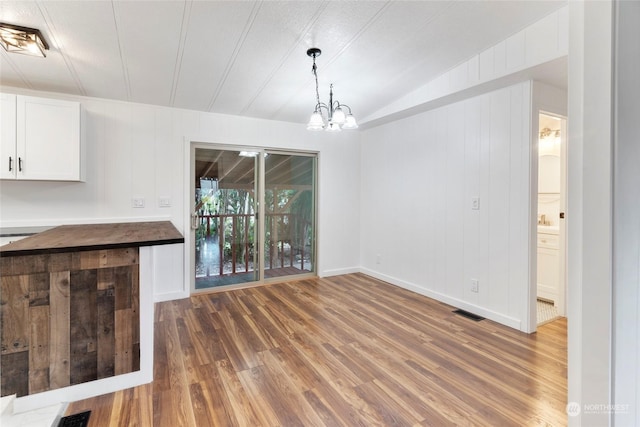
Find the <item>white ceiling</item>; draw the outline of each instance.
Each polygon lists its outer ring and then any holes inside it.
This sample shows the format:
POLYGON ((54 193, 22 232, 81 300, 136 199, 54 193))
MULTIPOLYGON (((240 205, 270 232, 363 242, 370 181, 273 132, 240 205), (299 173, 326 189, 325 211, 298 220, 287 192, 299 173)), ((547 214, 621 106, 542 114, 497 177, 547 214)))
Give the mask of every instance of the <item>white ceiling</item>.
POLYGON ((0 1, 0 21, 40 29, 51 46, 46 59, 7 53, 0 48, 0 84, 24 88, 295 122, 306 122, 316 100, 310 60, 306 55, 308 47, 320 47, 324 53, 317 59, 321 100, 327 102, 329 83, 334 83, 336 99, 351 106, 356 117, 364 117, 566 4, 566 0, 504 1, 202 1, 195 0, 153 1, 0 1))

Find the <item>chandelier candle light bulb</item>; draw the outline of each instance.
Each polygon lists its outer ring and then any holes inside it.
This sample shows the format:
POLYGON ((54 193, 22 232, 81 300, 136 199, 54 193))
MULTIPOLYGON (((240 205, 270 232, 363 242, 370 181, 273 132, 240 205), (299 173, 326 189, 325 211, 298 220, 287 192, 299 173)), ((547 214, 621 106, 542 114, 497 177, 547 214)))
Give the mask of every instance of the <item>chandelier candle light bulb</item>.
POLYGON ((343 129, 357 129, 358 125, 353 115, 349 106, 333 100, 333 84, 330 85, 329 103, 326 104, 320 101, 318 84, 317 67, 315 60, 321 54, 321 50, 317 48, 311 48, 307 50, 307 55, 313 58, 312 72, 315 80, 316 104, 313 112, 307 125, 307 130, 321 130, 325 129, 332 132, 337 132, 343 129), (322 109, 326 110, 327 118, 322 115, 322 109), (345 109, 349 111, 345 114, 345 109))

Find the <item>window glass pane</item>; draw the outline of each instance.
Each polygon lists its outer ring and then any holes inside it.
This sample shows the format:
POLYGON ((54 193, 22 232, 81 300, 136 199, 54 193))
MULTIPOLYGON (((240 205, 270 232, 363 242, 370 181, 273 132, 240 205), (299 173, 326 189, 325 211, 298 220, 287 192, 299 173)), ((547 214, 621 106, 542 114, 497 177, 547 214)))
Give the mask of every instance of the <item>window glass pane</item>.
POLYGON ((301 155, 279 154, 269 153, 265 159, 265 221, 264 258, 265 278, 285 276, 314 272, 315 224, 315 157, 301 155))

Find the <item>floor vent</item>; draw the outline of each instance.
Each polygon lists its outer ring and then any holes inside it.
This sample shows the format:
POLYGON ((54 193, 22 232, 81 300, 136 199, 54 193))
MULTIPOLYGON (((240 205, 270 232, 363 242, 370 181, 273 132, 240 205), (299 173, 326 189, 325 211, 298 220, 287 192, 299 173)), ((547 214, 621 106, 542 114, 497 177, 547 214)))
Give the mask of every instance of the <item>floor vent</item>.
POLYGON ((87 427, 88 425, 90 415, 92 411, 87 411, 85 412, 79 413, 63 417, 60 420, 58 427, 87 427))
POLYGON ((475 321, 480 321, 485 319, 485 318, 469 312, 468 312, 464 310, 458 309, 453 311, 455 313, 475 321))

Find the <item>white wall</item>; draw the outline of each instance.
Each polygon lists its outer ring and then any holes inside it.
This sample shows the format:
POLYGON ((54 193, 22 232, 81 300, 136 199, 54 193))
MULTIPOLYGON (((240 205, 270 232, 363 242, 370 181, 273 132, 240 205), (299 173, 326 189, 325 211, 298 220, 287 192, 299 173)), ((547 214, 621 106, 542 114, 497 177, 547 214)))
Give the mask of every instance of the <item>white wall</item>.
MULTIPOLYGON (((3 87, 1 91, 80 101, 83 109, 82 136, 86 145, 86 182, 32 182, 0 181, 0 227, 6 227, 162 219, 171 221, 181 232, 185 233, 184 179, 188 161, 184 156, 186 144, 193 140, 201 142, 314 151, 319 153, 319 213, 318 230, 319 251, 318 274, 325 275, 357 270, 359 260, 359 207, 358 203, 359 157, 359 132, 343 132, 337 135, 307 131, 304 124, 287 123, 97 99, 36 92, 3 87), (133 197, 145 197, 145 208, 131 208, 133 197), (157 207, 159 197, 170 197, 172 206, 168 208, 157 207)), ((160 292, 165 295, 186 296, 189 287, 182 281, 162 284, 160 292)))
POLYGON ((640 133, 640 83, 637 78, 640 64, 640 2, 619 2, 617 6, 616 29, 615 96, 614 107, 616 111, 614 158, 614 232, 613 289, 614 295, 613 324, 614 351, 613 355, 614 373, 613 404, 622 405, 621 410, 614 412, 614 425, 619 426, 640 426, 640 288, 640 174, 637 169, 640 162, 640 145, 637 140, 640 133))
POLYGON ((527 328, 528 309, 526 303, 529 283, 530 213, 529 187, 530 155, 531 83, 525 82, 516 85, 367 130, 363 133, 361 159, 361 263, 364 272, 519 329, 527 328), (479 279, 479 293, 470 292, 471 278, 479 279), (480 210, 472 210, 473 197, 480 197, 480 210))
POLYGON ((587 410, 595 405, 608 405, 611 401, 611 316, 612 202, 612 154, 611 132, 612 128, 612 1, 569 2, 570 33, 569 37, 568 172, 568 327, 568 400, 579 405, 582 411, 576 416, 569 416, 569 426, 610 426, 611 410, 587 410))

